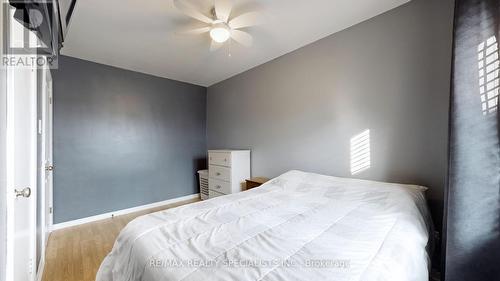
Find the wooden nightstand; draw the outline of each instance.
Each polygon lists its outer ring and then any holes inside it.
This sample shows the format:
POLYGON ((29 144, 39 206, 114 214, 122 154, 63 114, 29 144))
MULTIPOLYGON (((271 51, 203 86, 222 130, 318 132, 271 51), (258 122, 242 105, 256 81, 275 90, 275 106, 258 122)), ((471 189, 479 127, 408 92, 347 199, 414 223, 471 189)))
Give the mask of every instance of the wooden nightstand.
POLYGON ((263 177, 253 177, 249 179, 246 179, 246 190, 248 190, 259 186, 270 180, 269 178, 263 177))

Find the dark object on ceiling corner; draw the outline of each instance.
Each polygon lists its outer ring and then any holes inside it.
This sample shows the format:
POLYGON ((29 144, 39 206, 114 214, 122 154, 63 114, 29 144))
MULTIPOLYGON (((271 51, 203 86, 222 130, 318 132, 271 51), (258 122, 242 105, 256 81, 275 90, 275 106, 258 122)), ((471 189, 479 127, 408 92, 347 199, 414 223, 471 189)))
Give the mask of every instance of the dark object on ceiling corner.
POLYGON ((64 41, 76 2, 76 0, 46 0, 42 1, 36 0, 9 0, 9 4, 17 10, 14 13, 14 18, 28 29, 33 31, 45 46, 45 47, 39 49, 40 53, 48 55, 58 55, 60 49, 64 41))
POLYGON ((73 12, 76 4, 76 0, 55 0, 58 4, 58 8, 59 20, 61 31, 60 33, 62 38, 62 42, 64 42, 64 40, 68 31, 68 29, 73 12))

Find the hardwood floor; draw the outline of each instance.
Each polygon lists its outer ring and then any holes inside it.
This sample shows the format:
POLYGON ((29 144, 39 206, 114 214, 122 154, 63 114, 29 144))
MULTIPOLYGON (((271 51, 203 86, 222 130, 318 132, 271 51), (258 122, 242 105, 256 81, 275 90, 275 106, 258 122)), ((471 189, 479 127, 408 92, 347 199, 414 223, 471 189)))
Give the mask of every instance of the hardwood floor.
POLYGON ((94 281, 96 274, 103 259, 110 252, 119 233, 124 227, 129 222, 135 218, 142 215, 199 201, 199 199, 193 199, 139 212, 121 216, 72 227, 52 232, 49 238, 45 259, 45 266, 42 281, 94 281))

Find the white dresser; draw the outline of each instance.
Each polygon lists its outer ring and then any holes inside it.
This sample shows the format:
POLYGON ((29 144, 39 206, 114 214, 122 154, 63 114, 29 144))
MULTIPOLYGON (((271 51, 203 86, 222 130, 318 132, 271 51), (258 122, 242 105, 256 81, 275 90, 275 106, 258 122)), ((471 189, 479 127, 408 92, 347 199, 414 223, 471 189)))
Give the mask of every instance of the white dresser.
POLYGON ((209 178, 209 198, 235 193, 244 190, 245 182, 246 179, 250 178, 250 150, 208 150, 209 178))

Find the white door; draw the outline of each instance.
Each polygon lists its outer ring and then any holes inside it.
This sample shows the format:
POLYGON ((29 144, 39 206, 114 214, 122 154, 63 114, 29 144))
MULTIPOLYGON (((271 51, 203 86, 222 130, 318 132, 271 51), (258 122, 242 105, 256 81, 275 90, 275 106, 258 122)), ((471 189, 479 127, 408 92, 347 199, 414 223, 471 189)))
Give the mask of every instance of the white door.
MULTIPOLYGON (((36 69, 15 66, 7 68, 7 225, 7 281, 31 281, 35 280, 36 240, 36 180, 37 174, 36 155, 37 145, 36 115, 37 105, 36 88, 37 76, 36 69)), ((23 27, 11 19, 9 44, 16 44, 23 39, 22 35, 23 27)))
POLYGON ((36 249, 36 71, 29 69, 11 69, 7 71, 8 78, 7 111, 7 168, 8 205, 8 271, 8 280, 21 281, 34 280, 36 249))

